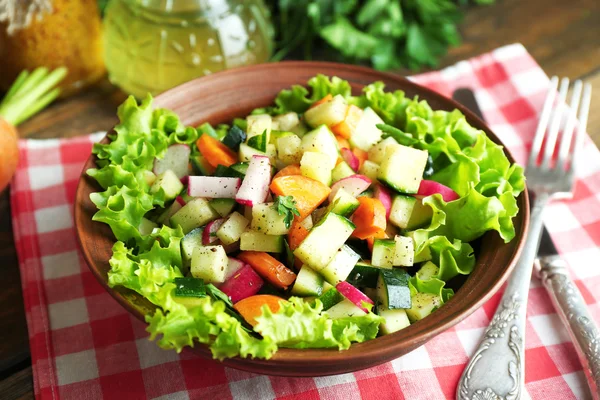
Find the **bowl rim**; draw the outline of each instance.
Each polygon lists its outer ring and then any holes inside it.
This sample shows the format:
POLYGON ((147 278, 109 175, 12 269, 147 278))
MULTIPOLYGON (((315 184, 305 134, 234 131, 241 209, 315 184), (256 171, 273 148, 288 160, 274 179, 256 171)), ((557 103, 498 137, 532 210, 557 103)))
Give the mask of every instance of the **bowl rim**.
MULTIPOLYGON (((238 369, 255 372, 258 367, 267 367, 280 366, 281 370, 270 370, 269 374, 285 376, 321 376, 353 371, 382 363, 398 357, 408 351, 398 352, 399 347, 405 347, 400 339, 391 346, 377 345, 378 341, 385 337, 402 336, 403 330, 398 332, 361 343, 352 344, 348 350, 340 351, 336 349, 300 349, 280 348, 270 360, 235 357, 222 360, 223 365, 238 369), (314 374, 299 373, 291 373, 284 368, 303 366, 314 366, 316 362, 322 364, 326 369, 314 374), (336 369, 336 365, 341 362, 351 365, 356 364, 363 367, 336 369), (326 370, 328 366, 332 368, 332 373, 326 370), (328 359, 323 359, 324 353, 328 359)), ((444 102, 463 113, 470 124, 475 121, 495 143, 502 145, 510 163, 516 163, 510 151, 482 119, 458 102, 401 76, 361 66, 318 61, 281 61, 283 62, 260 64, 227 70, 191 80, 168 90, 154 97, 154 107, 160 107, 163 100, 180 91, 185 91, 188 87, 252 71, 302 67, 319 69, 334 68, 339 71, 353 72, 365 76, 365 85, 378 80, 386 82, 393 81, 402 85, 408 86, 429 98, 435 98, 439 101, 444 102)), ((421 333, 417 332, 409 337, 417 342, 409 350, 421 346, 434 337, 454 326, 476 311, 498 291, 514 268, 523 248, 529 225, 529 200, 526 188, 519 196, 521 204, 519 211, 522 221, 520 230, 515 232, 516 247, 510 258, 509 264, 486 291, 473 302, 459 308, 453 315, 421 333)), ((74 212, 77 238, 85 260, 94 277, 114 299, 130 313, 145 323, 144 314, 137 308, 133 306, 121 292, 109 287, 107 282, 96 267, 87 245, 82 239, 80 221, 80 216, 84 211, 80 200, 85 186, 90 184, 85 171, 91 166, 95 165, 96 156, 91 153, 82 170, 75 195, 74 212)), ((208 345, 195 343, 193 350, 202 356, 212 359, 208 345)), ((113 126, 100 142, 107 143, 109 134, 115 130, 113 126)), ((449 302, 458 297, 459 291, 449 302)))

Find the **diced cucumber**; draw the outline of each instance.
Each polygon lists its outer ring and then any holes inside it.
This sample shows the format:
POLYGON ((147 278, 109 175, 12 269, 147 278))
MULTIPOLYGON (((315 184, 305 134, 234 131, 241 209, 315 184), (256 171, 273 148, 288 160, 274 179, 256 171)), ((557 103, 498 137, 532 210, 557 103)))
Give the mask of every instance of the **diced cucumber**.
POLYGON ((363 112, 362 116, 357 126, 355 131, 350 138, 350 143, 353 147, 357 147, 365 151, 369 151, 371 147, 380 141, 383 133, 375 126, 378 124, 382 124, 385 122, 368 106, 363 112))
POLYGON ((326 281, 324 281, 323 284, 323 292, 325 292, 331 289, 332 288, 334 288, 335 287, 326 281))
POLYGON ((377 286, 377 292, 378 302, 384 309, 395 309, 402 308, 406 309, 411 307, 411 295, 409 285, 409 279, 410 277, 407 272, 402 269, 396 268, 389 270, 381 269, 377 286))
POLYGON ((273 130, 271 131, 270 140, 270 144, 274 144, 276 145, 279 138, 287 137, 288 136, 295 135, 294 133, 289 131, 283 130, 273 130))
POLYGON ((414 242, 412 238, 404 236, 397 235, 395 238, 395 250, 393 262, 393 266, 412 266, 414 262, 414 242))
POLYGON ((247 141, 248 146, 249 146, 257 150, 264 152, 266 152, 266 147, 268 143, 267 140, 267 131, 263 131, 260 135, 255 135, 249 138, 247 141))
POLYGON ((320 296, 323 292, 323 284, 324 280, 323 277, 306 265, 303 265, 299 272, 297 276, 293 287, 290 294, 300 296, 320 296))
POLYGON ((181 241, 182 258, 184 267, 187 269, 190 269, 193 253, 196 248, 203 247, 202 240, 203 228, 195 228, 184 236, 181 241))
POLYGON ((177 297, 173 296, 173 300, 178 303, 184 305, 186 308, 191 309, 201 305, 204 304, 204 299, 203 301, 201 297, 177 297))
POLYGON ((301 158, 300 165, 301 174, 306 177, 316 180, 328 186, 332 185, 331 184, 332 170, 329 162, 329 158, 326 154, 314 152, 305 152, 301 158))
POLYGON ((396 195, 393 200, 389 218, 390 222, 400 228, 405 229, 408 225, 412 211, 417 200, 417 199, 411 196, 401 195, 396 195))
POLYGON ((259 232, 251 230, 247 230, 241 234, 240 243, 240 249, 243 251, 255 251, 279 253, 283 252, 284 245, 283 247, 284 236, 273 235, 269 235, 259 232))
POLYGON ((209 204, 221 217, 225 217, 231 213, 237 204, 234 199, 220 198, 217 198, 209 200, 209 204))
POLYGON ((266 130, 266 142, 269 143, 270 135, 272 127, 272 119, 270 115, 266 114, 258 114, 256 115, 250 115, 246 117, 247 127, 247 142, 252 136, 262 135, 266 130))
POLYGON ((147 235, 151 233, 153 229, 158 227, 157 223, 153 222, 146 218, 142 218, 141 222, 138 228, 139 233, 142 235, 147 235))
POLYGON ((422 204, 422 201, 411 196, 401 195, 396 195, 393 201, 389 219, 396 226, 403 229, 415 229, 427 224, 431 219, 433 212, 430 206, 422 204))
POLYGON ((191 264, 191 273, 193 277, 202 279, 208 283, 220 283, 224 282, 228 263, 228 259, 223 246, 219 245, 215 246, 206 246, 194 248, 191 264))
POLYGON ((315 152, 327 155, 329 158, 328 166, 331 171, 336 165, 339 154, 337 144, 335 137, 327 127, 327 126, 322 125, 303 136, 301 140, 302 146, 302 150, 304 153, 309 152, 315 152))
POLYGON ((427 163, 428 155, 427 151, 416 149, 398 144, 397 146, 388 146, 385 156, 381 164, 377 176, 379 180, 400 193, 413 194, 417 193, 423 174, 423 172, 427 163))
POLYGON ((269 235, 284 235, 288 233, 289 229, 285 223, 285 215, 280 215, 277 209, 274 205, 274 203, 264 203, 253 206, 252 211, 251 229, 269 235))
POLYGON ((381 163, 385 157, 386 151, 388 146, 394 146, 399 145, 397 141, 391 137, 387 137, 372 147, 368 152, 368 159, 377 164, 381 163))
POLYGON ((415 249, 415 253, 413 261, 413 263, 418 263, 431 260, 432 256, 430 248, 427 246, 422 249, 418 252, 415 244, 414 237, 414 231, 410 231, 405 233, 406 236, 412 238, 413 240, 413 246, 415 249))
POLYGON ((344 161, 343 161, 336 165, 332 171, 332 183, 334 183, 340 180, 355 174, 357 173, 344 161))
POLYGON ((434 264, 433 262, 429 261, 422 265, 421 267, 416 274, 418 278, 424 281, 432 279, 432 278, 437 276, 439 272, 439 267, 434 264))
POLYGON ((269 157, 272 166, 274 167, 276 163, 277 159, 277 149, 275 145, 273 144, 267 144, 266 149, 266 156, 269 157))
POLYGON ((241 235, 246 229, 249 223, 249 221, 243 216, 237 212, 233 212, 229 217, 217 231, 216 234, 219 239, 223 244, 227 245, 232 244, 240 240, 241 235))
POLYGON ((319 271, 328 282, 333 285, 346 280, 360 258, 358 254, 348 246, 344 245, 335 255, 331 261, 326 267, 319 271))
POLYGON ((357 198, 362 197, 368 197, 373 198, 374 194, 374 190, 369 188, 358 195, 357 198))
POLYGON ((327 267, 338 253, 342 254, 345 252, 340 250, 355 228, 355 225, 347 219, 334 213, 330 213, 317 225, 315 225, 307 236, 301 243, 299 247, 294 251, 294 255, 304 263, 319 271, 327 267))
POLYGON ((247 171, 249 164, 245 162, 240 162, 230 166, 230 168, 238 172, 239 174, 244 176, 238 176, 242 178, 245 176, 245 175, 247 171))
POLYGON ((353 303, 349 299, 345 299, 328 309, 326 313, 328 314, 330 318, 335 319, 350 317, 355 316, 361 316, 366 315, 366 312, 353 303))
POLYGON ((347 277, 346 281, 354 286, 361 288, 376 288, 379 276, 380 268, 374 266, 370 264, 363 262, 358 262, 354 267, 348 277, 347 277))
POLYGON ((207 200, 200 198, 196 198, 189 202, 170 218, 170 223, 172 227, 181 226, 185 235, 195 228, 205 225, 207 223, 220 217, 210 206, 207 200))
MULTIPOLYGON (((345 298, 338 290, 332 287, 324 291, 322 295, 318 297, 318 301, 319 299, 323 305, 323 311, 327 310, 345 299, 345 298)), ((327 284, 327 282, 324 283, 327 284)))
POLYGON ((396 248, 396 244, 395 240, 391 239, 374 239, 373 249, 371 262, 374 266, 382 268, 390 269, 393 267, 396 248))
POLYGON ((359 207, 360 203, 354 196, 350 195, 347 191, 343 189, 339 189, 330 204, 327 208, 327 212, 331 212, 347 217, 349 216, 359 207))
POLYGON ((359 170, 360 174, 364 175, 373 181, 377 181, 377 177, 379 169, 379 164, 377 164, 369 160, 365 160, 361 166, 359 170))
POLYGON ((170 218, 176 213, 183 207, 179 202, 175 201, 168 207, 165 210, 156 220, 157 224, 167 224, 168 226, 170 218))
POLYGON ((286 165, 293 164, 298 164, 302 157, 302 141, 298 136, 294 134, 290 134, 290 135, 283 137, 278 138, 276 142, 277 152, 278 158, 282 163, 286 165))
POLYGON ((308 132, 310 131, 310 127, 303 121, 300 121, 300 122, 297 126, 290 130, 294 133, 297 135, 301 138, 308 132))
POLYGON ((213 169, 214 169, 202 155, 199 154, 191 158, 192 165, 194 172, 198 175, 206 176, 210 176, 213 169))
POLYGON ((144 170, 143 172, 145 181, 150 187, 154 183, 157 177, 156 176, 153 172, 148 170, 144 170))
POLYGON ((340 95, 336 95, 330 100, 311 108, 305 112, 303 117, 307 124, 313 127, 321 125, 333 126, 343 121, 346 115, 347 107, 348 107, 344 98, 340 95))
POLYGON ((241 162, 249 162, 252 158, 254 155, 267 156, 266 152, 262 152, 244 143, 243 142, 240 146, 238 154, 239 158, 241 162))
POLYGON ((150 194, 156 194, 160 192, 164 192, 164 197, 165 201, 167 201, 175 199, 183 189, 184 187, 180 180, 175 173, 171 170, 167 170, 159 175, 153 184, 150 189, 150 194))
POLYGON ((430 314, 436 309, 440 307, 442 304, 441 298, 436 295, 428 293, 415 293, 411 298, 412 304, 411 308, 406 310, 407 315, 411 323, 413 323, 424 318, 430 314))
POLYGON ((380 332, 385 335, 393 333, 405 328, 409 326, 410 322, 405 309, 387 309, 382 307, 377 310, 378 315, 384 318, 385 322, 380 325, 380 332))
POLYGON ((288 112, 288 113, 280 115, 273 117, 273 123, 277 123, 279 125, 279 129, 285 131, 290 131, 295 128, 300 124, 300 120, 297 113, 293 112, 288 112))
POLYGON ((228 131, 224 138, 222 139, 222 143, 231 149, 235 151, 239 150, 239 144, 244 143, 247 137, 245 130, 234 124, 228 131))
POLYGON ((194 199, 194 197, 189 195, 187 192, 187 188, 178 196, 182 198, 185 204, 186 203, 194 199))

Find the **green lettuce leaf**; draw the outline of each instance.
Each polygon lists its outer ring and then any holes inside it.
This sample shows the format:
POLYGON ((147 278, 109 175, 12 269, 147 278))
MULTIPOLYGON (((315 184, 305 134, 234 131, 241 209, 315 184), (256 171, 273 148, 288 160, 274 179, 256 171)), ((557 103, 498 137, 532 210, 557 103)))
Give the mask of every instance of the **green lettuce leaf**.
POLYGON ((157 339, 157 344, 164 349, 175 349, 178 353, 186 346, 194 347, 195 342, 208 344, 210 348, 214 358, 221 360, 234 356, 261 358, 270 358, 277 349, 277 345, 267 338, 263 339, 250 335, 242 326, 239 321, 226 313, 223 301, 213 301, 208 297, 198 299, 193 308, 187 308, 182 306, 173 308, 166 313, 159 309, 151 316, 146 316, 146 320, 149 324, 147 331, 151 334, 150 340, 157 339))
POLYGON ((393 92, 384 92, 385 86, 383 82, 375 82, 366 86, 363 90, 363 94, 353 101, 356 105, 362 108, 370 107, 383 119, 385 123, 397 127, 403 127, 406 122, 406 108, 411 104, 411 100, 405 97, 405 93, 401 90, 397 90, 393 92))
POLYGON ((320 74, 308 80, 308 85, 311 89, 310 94, 308 89, 303 86, 295 85, 288 89, 282 90, 275 99, 275 107, 258 109, 252 113, 268 113, 276 115, 282 114, 290 112, 303 113, 309 108, 311 104, 329 94, 334 96, 339 94, 348 99, 351 97, 351 89, 350 84, 346 81, 334 76, 330 78, 324 75, 320 74))
MULTIPOLYGON (((492 230, 496 230, 506 243, 516 235, 512 219, 518 212, 515 198, 524 190, 525 180, 522 167, 511 164, 502 147, 491 141, 484 132, 471 126, 459 110, 448 111, 434 110, 424 101, 406 98, 401 91, 386 94, 383 83, 377 82, 365 87, 359 101, 360 105, 372 107, 388 125, 381 127, 385 134, 394 138, 400 143, 427 150, 433 161, 435 173, 429 178, 451 188, 462 197, 458 200, 446 203, 438 197, 431 197, 427 200, 438 216, 429 228, 418 234, 421 246, 437 247, 437 257, 458 252, 464 256, 469 250, 462 242, 469 242, 492 230), (447 239, 434 239, 438 235, 447 239)), ((463 266, 460 270, 467 272, 472 263, 469 257, 467 267, 463 266)))
POLYGON ((423 199, 424 204, 433 208, 433 215, 432 220, 429 226, 414 231, 413 236, 415 243, 415 254, 420 255, 428 249, 431 253, 433 262, 440 267, 440 271, 437 277, 443 281, 447 281, 458 275, 467 275, 471 273, 475 265, 474 251, 472 247, 469 243, 463 241, 459 238, 451 238, 445 235, 446 223, 448 216, 445 212, 438 207, 439 204, 451 204, 456 202, 444 203, 440 195, 437 194, 423 199))
POLYGON ((364 316, 335 319, 330 319, 325 313, 321 313, 323 307, 322 303, 317 299, 313 305, 297 297, 291 297, 288 302, 282 302, 280 310, 275 314, 264 305, 262 315, 256 318, 258 323, 255 327, 255 331, 261 334, 264 338, 269 339, 282 347, 301 348, 325 348, 336 347, 341 350, 349 348, 352 342, 362 342, 376 337, 380 323, 384 322, 383 318, 371 313, 364 316))
POLYGON ((410 283, 414 288, 417 292, 424 293, 428 293, 433 294, 438 296, 442 299, 442 303, 446 302, 454 295, 454 291, 449 288, 445 288, 446 282, 436 277, 431 278, 426 280, 422 280, 419 276, 415 275, 410 278, 410 283))
POLYGON ((105 189, 107 189, 112 186, 119 188, 125 186, 131 189, 139 189, 145 191, 149 190, 149 185, 147 184, 145 170, 137 168, 132 172, 124 169, 121 164, 109 164, 99 169, 94 168, 88 169, 86 172, 89 176, 93 178, 105 189))
POLYGON ((169 137, 169 145, 178 143, 181 144, 186 144, 190 146, 194 147, 196 142, 199 137, 199 132, 195 129, 191 127, 188 127, 183 130, 172 133, 169 137))
POLYGON ((112 186, 105 191, 90 194, 90 199, 97 206, 98 212, 91 218, 95 221, 104 222, 110 226, 117 240, 126 242, 131 239, 140 240, 141 236, 138 229, 144 215, 153 208, 152 203, 152 197, 143 191, 136 189, 131 189, 126 186, 119 188, 112 186))
POLYGON ((160 229, 142 238, 139 245, 140 250, 138 254, 137 258, 150 260, 155 267, 159 268, 175 266, 182 269, 182 259, 180 243, 184 235, 181 227, 173 228, 163 225, 160 229))

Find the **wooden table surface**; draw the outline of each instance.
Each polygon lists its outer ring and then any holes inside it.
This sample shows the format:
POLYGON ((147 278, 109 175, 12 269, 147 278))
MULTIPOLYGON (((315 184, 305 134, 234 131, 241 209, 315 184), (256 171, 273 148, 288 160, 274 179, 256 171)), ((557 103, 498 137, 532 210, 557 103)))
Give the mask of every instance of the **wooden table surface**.
MULTIPOLYGON (((600 1, 594 0, 496 0, 496 5, 471 8, 462 24, 463 44, 459 47, 452 49, 442 62, 443 66, 486 52, 502 45, 518 42, 524 44, 548 75, 568 76, 572 79, 581 79, 592 84, 594 93, 588 131, 598 146, 600 142, 600 113, 593 112, 600 107, 600 1)), ((33 386, 26 325, 22 299, 17 257, 12 236, 8 191, 0 194, 0 275, 3 281, 3 289, 0 293, 0 320, 2 324, 0 331, 0 399, 24 399, 33 398, 33 386)), ((110 129, 116 122, 116 108, 126 96, 106 80, 82 93, 54 104, 36 117, 22 125, 19 130, 22 137, 37 138, 70 137, 110 129)))

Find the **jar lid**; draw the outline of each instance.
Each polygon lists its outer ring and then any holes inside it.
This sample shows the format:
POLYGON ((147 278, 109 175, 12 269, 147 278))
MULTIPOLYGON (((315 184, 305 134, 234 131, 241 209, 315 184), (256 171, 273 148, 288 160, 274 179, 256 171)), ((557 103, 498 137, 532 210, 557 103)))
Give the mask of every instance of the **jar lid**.
POLYGON ((28 27, 31 23, 34 17, 39 20, 42 19, 44 14, 52 12, 52 0, 0 0, 0 22, 8 22, 7 31, 10 35, 16 31, 28 27))

